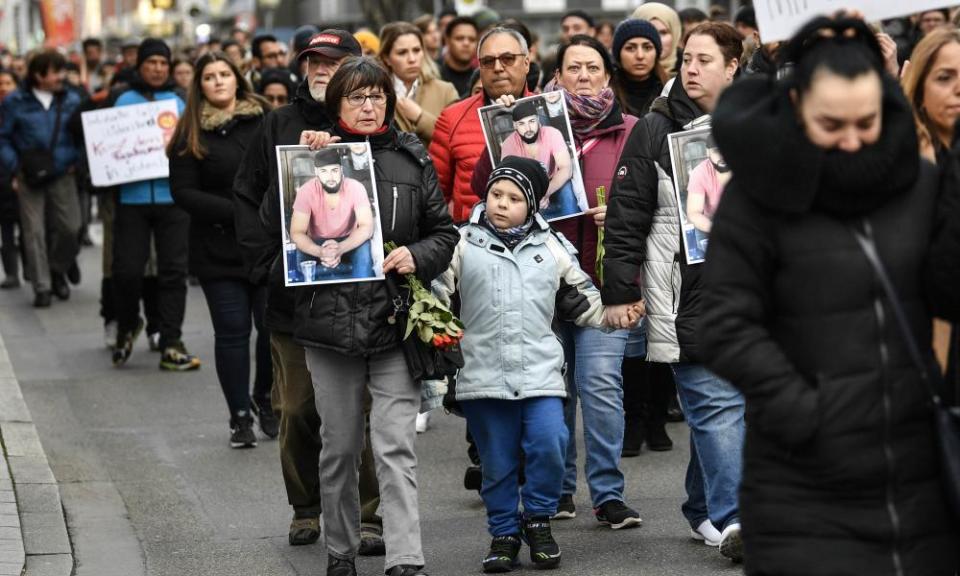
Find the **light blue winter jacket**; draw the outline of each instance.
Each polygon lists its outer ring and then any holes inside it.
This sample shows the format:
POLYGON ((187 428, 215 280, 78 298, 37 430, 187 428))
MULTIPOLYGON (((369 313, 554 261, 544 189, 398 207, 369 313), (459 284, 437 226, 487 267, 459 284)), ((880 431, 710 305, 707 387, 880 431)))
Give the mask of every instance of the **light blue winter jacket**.
POLYGON ((432 286, 441 299, 448 300, 453 291, 459 291, 461 302, 460 317, 465 326, 462 348, 465 363, 457 378, 456 400, 493 399, 517 400, 534 397, 567 396, 561 370, 564 360, 562 345, 552 329, 556 296, 562 279, 588 299, 589 309, 576 319, 576 325, 602 328, 603 310, 599 293, 577 262, 574 249, 538 215, 532 232, 511 252, 495 234, 479 222, 485 206, 479 203, 474 209, 469 224, 460 230, 461 236, 448 269, 432 286))

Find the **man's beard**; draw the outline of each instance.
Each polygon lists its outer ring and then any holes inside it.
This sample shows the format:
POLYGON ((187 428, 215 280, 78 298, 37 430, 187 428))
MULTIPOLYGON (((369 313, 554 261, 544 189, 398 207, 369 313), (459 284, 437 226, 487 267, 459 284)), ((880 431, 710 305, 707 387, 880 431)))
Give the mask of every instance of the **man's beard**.
POLYGON ((326 181, 321 181, 321 185, 324 191, 329 194, 336 194, 340 191, 341 185, 341 181, 338 180, 333 186, 329 186, 326 181))
POLYGON ((539 129, 531 133, 533 134, 529 137, 523 134, 524 133, 519 133, 520 136, 523 142, 527 144, 534 144, 537 140, 539 136, 539 129))
POLYGON ((325 103, 325 97, 326 85, 320 86, 315 85, 314 83, 310 83, 309 88, 310 93, 312 98, 316 101, 320 103, 325 103))

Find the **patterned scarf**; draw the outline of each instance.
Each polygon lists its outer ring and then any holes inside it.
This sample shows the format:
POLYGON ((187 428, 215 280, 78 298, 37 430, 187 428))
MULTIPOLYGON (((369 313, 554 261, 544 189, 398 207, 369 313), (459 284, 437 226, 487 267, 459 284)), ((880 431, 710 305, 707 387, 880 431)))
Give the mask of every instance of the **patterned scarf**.
POLYGON ((498 228, 489 221, 484 213, 483 223, 489 229, 494 232, 499 239, 512 251, 530 232, 535 221, 531 215, 524 223, 518 226, 505 229, 498 228))
POLYGON ((611 112, 615 103, 615 95, 612 88, 606 87, 596 96, 577 95, 559 87, 555 79, 545 86, 543 91, 547 92, 559 89, 563 92, 569 113, 572 130, 579 137, 585 137, 601 123, 611 112))

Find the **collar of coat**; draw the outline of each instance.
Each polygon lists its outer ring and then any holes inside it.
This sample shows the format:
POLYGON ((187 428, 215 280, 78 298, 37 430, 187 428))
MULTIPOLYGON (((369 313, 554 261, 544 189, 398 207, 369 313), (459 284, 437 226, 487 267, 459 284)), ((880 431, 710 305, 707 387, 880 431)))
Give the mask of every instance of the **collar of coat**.
MULTIPOLYGON (((472 230, 482 230, 483 234, 467 233, 468 242, 487 249, 494 243, 507 251, 494 250, 503 254, 512 253, 495 234, 480 222, 485 211, 485 202, 480 202, 473 207, 469 222, 472 230)), ((534 222, 530 232, 513 250, 515 251, 520 247, 528 243, 541 244, 547 240, 545 236, 535 233, 540 232, 551 232, 550 224, 537 212, 534 216, 534 222)))
POLYGON ((201 128, 206 131, 216 130, 237 118, 253 117, 262 116, 264 112, 262 105, 258 102, 252 99, 244 99, 237 102, 233 111, 229 111, 218 108, 205 101, 202 107, 201 114, 201 128))

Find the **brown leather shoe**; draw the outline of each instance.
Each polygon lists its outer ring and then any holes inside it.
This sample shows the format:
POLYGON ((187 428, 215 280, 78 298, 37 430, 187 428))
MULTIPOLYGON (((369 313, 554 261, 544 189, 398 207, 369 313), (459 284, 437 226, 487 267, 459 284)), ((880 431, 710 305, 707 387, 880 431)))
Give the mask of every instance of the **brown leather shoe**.
POLYGON ((319 516, 300 518, 294 517, 290 525, 288 536, 288 541, 291 546, 298 546, 314 544, 318 541, 320 535, 319 516))

